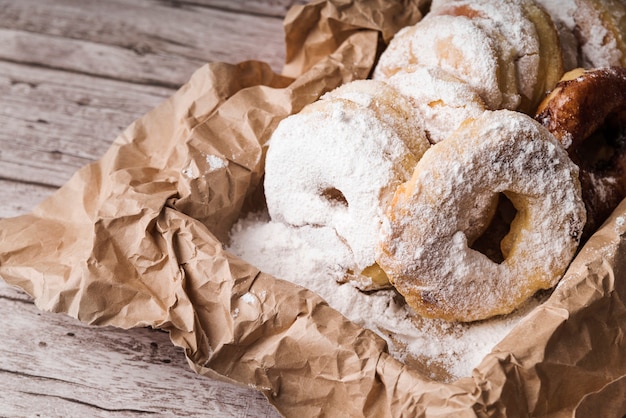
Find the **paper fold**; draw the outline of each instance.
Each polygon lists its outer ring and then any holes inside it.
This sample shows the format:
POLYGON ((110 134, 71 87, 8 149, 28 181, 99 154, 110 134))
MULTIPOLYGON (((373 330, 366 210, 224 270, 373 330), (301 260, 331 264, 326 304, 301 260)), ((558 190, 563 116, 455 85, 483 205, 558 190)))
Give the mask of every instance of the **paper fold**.
POLYGON ((212 377, 258 388, 284 416, 447 416, 503 415, 512 416, 583 415, 586 410, 614 411, 625 406, 614 399, 626 390, 624 274, 626 260, 624 216, 626 204, 622 204, 602 229, 586 244, 549 300, 530 313, 477 367, 472 376, 447 384, 434 382, 389 355, 384 340, 347 320, 312 292, 262 272, 224 250, 230 228, 241 215, 261 204, 264 155, 271 132, 280 120, 343 83, 368 77, 383 46, 399 28, 416 22, 421 16, 420 3, 379 1, 343 2, 336 0, 294 7, 285 20, 287 59, 284 75, 274 74, 267 64, 252 61, 235 64, 212 63, 200 68, 178 92, 127 128, 100 160, 79 170, 67 184, 27 215, 0 221, 0 277, 32 295, 40 309, 65 313, 87 323, 127 328, 149 326, 169 331, 173 343, 183 348, 194 371, 212 377))

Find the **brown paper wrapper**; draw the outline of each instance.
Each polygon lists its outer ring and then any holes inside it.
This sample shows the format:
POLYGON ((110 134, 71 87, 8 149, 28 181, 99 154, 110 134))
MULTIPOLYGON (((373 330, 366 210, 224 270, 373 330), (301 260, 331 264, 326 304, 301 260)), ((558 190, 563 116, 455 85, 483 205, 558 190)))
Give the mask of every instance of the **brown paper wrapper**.
POLYGON ((264 273, 223 250, 231 226, 242 214, 262 201, 261 183, 266 142, 278 122, 342 83, 369 76, 379 52, 398 29, 421 19, 420 3, 383 1, 344 2, 335 0, 294 7, 285 19, 287 61, 283 75, 276 75, 262 62, 243 62, 237 65, 213 63, 200 68, 176 94, 127 128, 100 160, 79 170, 68 183, 29 214, 0 221, 0 278, 31 293, 40 309, 65 313, 87 323, 127 328, 149 326, 169 331, 173 343, 183 348, 193 369, 202 374, 257 388, 285 416, 578 416, 617 415, 626 412, 626 283, 626 204, 622 205, 584 247, 549 300, 527 315, 468 377, 447 384, 435 382, 390 356, 382 338, 348 321, 313 292, 264 273), (212 167, 210 156, 226 163, 212 167))

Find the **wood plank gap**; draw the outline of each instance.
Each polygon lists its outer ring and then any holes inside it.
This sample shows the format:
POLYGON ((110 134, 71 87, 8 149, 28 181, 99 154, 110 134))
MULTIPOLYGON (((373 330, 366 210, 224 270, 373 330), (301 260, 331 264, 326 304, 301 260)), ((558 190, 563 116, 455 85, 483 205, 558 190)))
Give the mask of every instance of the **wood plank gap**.
POLYGON ((5 181, 24 185, 35 186, 47 188, 53 191, 57 190, 60 186, 53 184, 48 184, 38 181, 30 181, 22 179, 12 178, 0 175, 0 182, 5 181))
POLYGON ((68 402, 75 403, 92 408, 103 411, 110 412, 124 412, 140 414, 155 414, 156 412, 151 411, 134 409, 126 408, 120 409, 112 408, 108 408, 98 405, 65 396, 47 394, 28 391, 20 391, 18 392, 25 394, 38 397, 44 397, 60 399, 68 402))
MULTIPOLYGON (((49 376, 45 376, 8 369, 0 367, 0 373, 6 373, 11 374, 16 376, 25 377, 31 379, 36 379, 40 381, 46 381, 61 382, 67 384, 76 385, 90 388, 91 389, 98 389, 95 387, 93 387, 82 384, 79 382, 74 382, 54 377, 49 376)), ((32 393, 24 391, 19 392, 36 395, 43 395, 40 393, 32 393)))
MULTIPOLYGON (((177 0, 169 1, 165 0, 165 2, 170 3, 178 3, 185 6, 209 9, 229 13, 242 13, 237 10, 229 8, 224 6, 216 6, 214 5, 208 6, 198 2, 188 1, 175 1, 177 0)), ((265 13, 249 10, 245 12, 246 15, 258 17, 266 17, 280 19, 284 19, 284 15, 279 14, 265 13)))
POLYGON ((174 92, 182 86, 177 83, 172 83, 164 81, 150 80, 151 81, 137 80, 130 81, 126 79, 114 77, 101 74, 95 74, 93 73, 60 67, 44 65, 33 61, 24 61, 1 58, 0 62, 4 62, 16 65, 22 65, 29 67, 47 70, 60 71, 70 74, 88 76, 96 78, 126 83, 126 84, 141 85, 151 87, 165 88, 170 89, 174 92))
MULTIPOLYGON (((14 302, 25 303, 23 304, 33 305, 34 301, 31 299, 23 298, 12 296, 4 295, 0 295, 0 299, 14 302)), ((0 368, 0 372, 5 371, 7 371, 0 368)))
POLYGON ((207 4, 206 2, 189 0, 157 0, 157 2, 168 7, 177 8, 193 7, 232 13, 239 13, 259 17, 267 17, 283 19, 291 7, 296 4, 306 4, 308 0, 293 0, 285 3, 284 9, 282 13, 272 13, 257 11, 257 9, 246 9, 245 12, 237 8, 214 4, 207 4))

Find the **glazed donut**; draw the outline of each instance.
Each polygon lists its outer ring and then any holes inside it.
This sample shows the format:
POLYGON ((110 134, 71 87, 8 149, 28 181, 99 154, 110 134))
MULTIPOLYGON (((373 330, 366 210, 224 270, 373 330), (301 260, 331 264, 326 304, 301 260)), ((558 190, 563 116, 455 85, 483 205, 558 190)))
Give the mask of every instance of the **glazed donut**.
POLYGON ((420 115, 427 137, 432 144, 442 141, 454 131, 465 119, 477 117, 486 110, 484 103, 476 91, 467 84, 451 74, 437 67, 419 66, 414 65, 403 68, 388 78, 386 82, 394 87, 410 101, 420 115))
POLYGON ((550 130, 567 150, 571 158, 580 168, 580 178, 583 196, 588 211, 588 219, 583 236, 584 240, 591 235, 606 219, 626 195, 626 69, 621 66, 589 70, 579 69, 568 72, 541 104, 538 109, 536 119, 550 130))
POLYGON ((505 96, 511 98, 510 102, 504 104, 500 107, 532 113, 547 91, 552 89, 563 73, 563 66, 558 35, 548 14, 536 5, 533 0, 441 0, 432 2, 431 15, 441 15, 462 16, 470 19, 482 28, 495 42, 500 60, 500 67, 502 74, 501 91, 506 92, 505 96))
POLYGON ((438 67, 470 85, 479 95, 489 109, 497 109, 516 99, 507 96, 501 89, 502 84, 500 62, 494 41, 475 23, 468 19, 444 15, 438 16, 428 16, 414 25, 403 28, 396 34, 380 57, 373 74, 373 79, 385 81, 391 76, 410 65, 418 65, 438 67))
POLYGON ((399 186, 386 214, 381 242, 377 252, 377 260, 395 287, 419 315, 453 321, 473 321, 511 312, 539 290, 553 287, 557 283, 576 252, 585 220, 585 211, 581 196, 577 167, 569 158, 565 150, 549 132, 531 117, 519 112, 502 110, 485 112, 479 118, 465 122, 452 136, 430 148, 418 163, 410 181, 399 186), (504 193, 517 211, 502 245, 504 260, 498 263, 470 247, 464 231, 468 228, 469 219, 466 215, 477 196, 491 196, 504 193))
POLYGON ((353 101, 332 96, 346 94, 347 87, 305 107, 301 112, 283 119, 271 136, 266 157, 264 186, 267 206, 271 219, 294 226, 313 225, 333 228, 354 254, 355 263, 347 269, 347 274, 366 276, 374 283, 365 281, 356 283, 358 287, 383 286, 389 281, 375 263, 375 253, 383 210, 388 204, 397 185, 409 178, 415 164, 429 144, 413 113, 403 113, 413 109, 408 105, 400 106, 401 96, 393 106, 394 111, 383 112, 391 102, 388 98, 378 98, 378 94, 389 89, 374 82, 366 84, 372 88, 368 91, 364 85, 350 87, 359 91, 353 101), (358 104, 365 99, 368 105, 358 104))
POLYGON ((576 52, 576 59, 570 59, 568 70, 578 66, 586 68, 595 68, 611 66, 626 66, 626 2, 622 0, 535 0, 548 11, 558 28, 562 39, 567 43, 575 43, 569 48, 576 52))

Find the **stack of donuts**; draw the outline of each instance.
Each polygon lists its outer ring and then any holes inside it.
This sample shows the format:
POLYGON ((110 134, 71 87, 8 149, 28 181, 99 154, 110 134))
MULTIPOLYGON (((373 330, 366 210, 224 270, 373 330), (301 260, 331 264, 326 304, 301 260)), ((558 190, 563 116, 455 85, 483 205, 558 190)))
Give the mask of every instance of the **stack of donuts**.
POLYGON ((367 291, 393 286, 419 316, 467 322, 510 313, 542 289, 556 286, 580 245, 595 230, 626 195, 626 161, 622 157, 626 141, 626 25, 626 1, 570 0, 566 12, 545 0, 434 0, 428 14, 419 22, 398 32, 380 57, 371 78, 345 84, 282 121, 272 135, 266 157, 264 188, 270 218, 296 227, 309 225, 332 228, 354 255, 354 264, 346 269, 346 280, 367 291), (604 33, 602 43, 595 37, 604 33), (589 16, 579 16, 584 8, 589 16))

